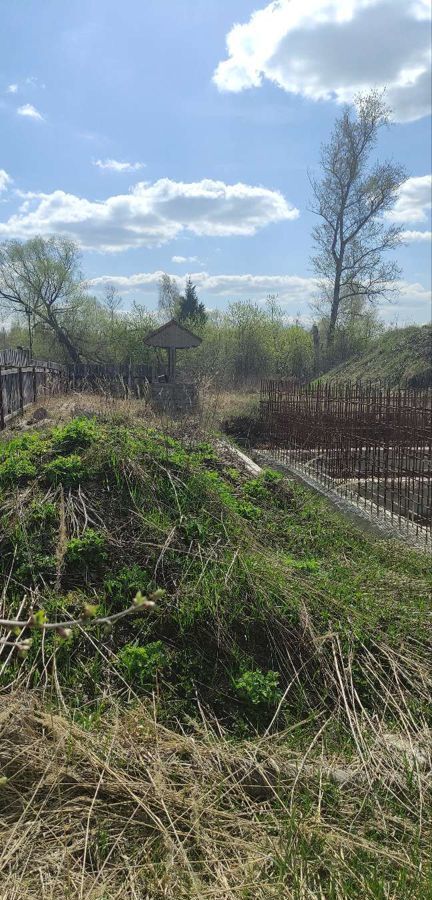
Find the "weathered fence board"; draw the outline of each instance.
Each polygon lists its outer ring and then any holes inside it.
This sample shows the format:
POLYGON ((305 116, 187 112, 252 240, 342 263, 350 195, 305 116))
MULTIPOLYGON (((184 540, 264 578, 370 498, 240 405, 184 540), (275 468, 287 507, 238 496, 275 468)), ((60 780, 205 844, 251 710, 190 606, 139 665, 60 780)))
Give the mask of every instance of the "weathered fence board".
POLYGON ((398 526, 414 526, 417 532, 430 540, 432 531, 432 392, 427 389, 408 389, 393 390, 379 386, 356 384, 329 384, 295 385, 281 381, 267 380, 261 384, 261 416, 267 446, 277 458, 329 488, 370 508, 371 512, 388 514, 398 526))
POLYGON ((116 365, 81 364, 69 368, 71 388, 79 391, 90 390, 122 397, 140 397, 148 384, 166 378, 166 367, 158 365, 134 364, 116 365))
POLYGON ((38 401, 64 392, 68 389, 69 381, 67 368, 54 364, 41 365, 39 361, 34 361, 32 365, 22 366, 8 366, 0 365, 0 431, 15 416, 21 413, 32 404, 38 401))

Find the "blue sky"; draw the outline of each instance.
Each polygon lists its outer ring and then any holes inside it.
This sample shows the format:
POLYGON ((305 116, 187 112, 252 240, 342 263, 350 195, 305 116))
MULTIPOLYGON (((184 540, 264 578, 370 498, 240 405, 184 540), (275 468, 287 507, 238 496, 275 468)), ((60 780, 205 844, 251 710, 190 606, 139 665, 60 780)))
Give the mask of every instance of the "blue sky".
POLYGON ((288 316, 307 316, 315 288, 310 265, 312 216, 307 209, 310 196, 307 172, 317 167, 320 145, 328 136, 343 101, 350 102, 356 90, 386 84, 396 122, 382 138, 376 152, 403 162, 410 177, 402 190, 395 216, 407 233, 408 244, 397 252, 403 271, 398 306, 381 306, 386 321, 427 321, 430 316, 430 125, 428 92, 429 4, 422 0, 285 0, 268 4, 259 0, 150 0, 17 0, 1 4, 2 34, 0 62, 0 239, 57 231, 74 236, 83 246, 83 270, 97 292, 109 280, 117 285, 127 305, 134 299, 155 308, 159 273, 194 276, 201 298, 211 308, 223 308, 230 299, 263 300, 269 292, 278 294, 288 316))

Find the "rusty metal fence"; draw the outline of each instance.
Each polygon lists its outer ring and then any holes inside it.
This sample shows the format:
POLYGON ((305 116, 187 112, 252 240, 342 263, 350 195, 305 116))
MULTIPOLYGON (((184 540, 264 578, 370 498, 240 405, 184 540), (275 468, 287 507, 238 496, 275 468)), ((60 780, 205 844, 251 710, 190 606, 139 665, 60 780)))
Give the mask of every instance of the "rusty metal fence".
POLYGON ((261 385, 261 420, 265 446, 272 456, 309 479, 366 508, 372 514, 383 517, 387 523, 413 532, 419 538, 430 542, 432 535, 432 393, 430 389, 390 389, 382 386, 354 383, 341 384, 323 383, 304 385, 275 380, 264 380, 261 385))

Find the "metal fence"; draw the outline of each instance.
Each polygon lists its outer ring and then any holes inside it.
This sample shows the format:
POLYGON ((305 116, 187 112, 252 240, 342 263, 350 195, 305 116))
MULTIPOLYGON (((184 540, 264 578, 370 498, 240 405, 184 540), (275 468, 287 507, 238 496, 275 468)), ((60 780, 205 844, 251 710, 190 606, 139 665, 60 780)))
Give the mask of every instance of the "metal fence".
POLYGON ((68 388, 69 381, 67 368, 52 362, 46 361, 33 360, 31 365, 11 365, 12 357, 3 357, 0 366, 0 430, 6 427, 7 423, 15 416, 23 413, 26 408, 32 404, 57 394, 65 392, 68 388))
POLYGON ((318 383, 302 386, 275 380, 265 380, 261 386, 261 417, 265 444, 271 455, 310 479, 367 508, 372 513, 385 517, 386 521, 430 540, 432 535, 432 395, 431 390, 409 388, 396 390, 374 385, 354 383, 340 384, 318 383))

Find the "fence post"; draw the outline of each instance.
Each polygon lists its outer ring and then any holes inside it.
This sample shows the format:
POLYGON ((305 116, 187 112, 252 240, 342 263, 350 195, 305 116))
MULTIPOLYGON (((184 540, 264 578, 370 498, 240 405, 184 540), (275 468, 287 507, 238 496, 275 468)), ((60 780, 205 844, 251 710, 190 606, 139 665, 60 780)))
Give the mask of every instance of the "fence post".
POLYGON ((4 429, 5 425, 5 418, 3 400, 3 379, 0 365, 0 430, 4 429))
POLYGON ((37 397, 37 385, 36 368, 33 366, 32 372, 33 376, 33 402, 36 403, 37 397))
POLYGON ((22 368, 20 365, 18 368, 18 376, 19 398, 20 410, 22 414, 24 410, 23 384, 22 368))

